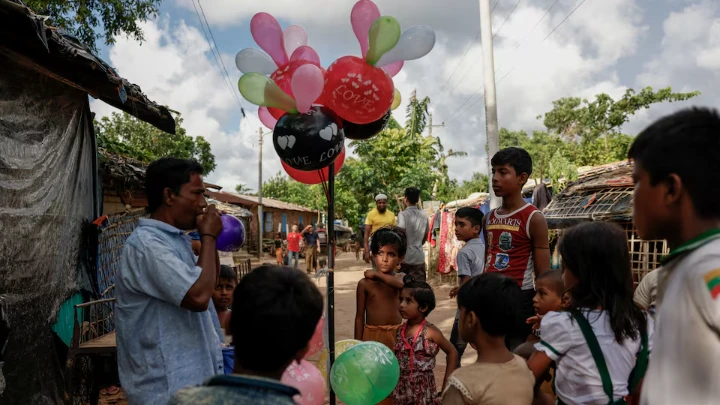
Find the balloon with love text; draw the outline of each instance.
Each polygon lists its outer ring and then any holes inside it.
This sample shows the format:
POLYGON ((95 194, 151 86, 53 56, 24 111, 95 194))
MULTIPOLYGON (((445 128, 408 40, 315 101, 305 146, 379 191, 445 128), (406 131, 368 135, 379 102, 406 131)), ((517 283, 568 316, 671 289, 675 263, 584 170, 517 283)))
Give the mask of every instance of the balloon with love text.
POLYGON ((379 120, 391 107, 394 97, 394 86, 391 78, 384 70, 370 65, 360 58, 352 56, 346 56, 337 60, 327 69, 322 101, 343 119, 358 124, 367 124, 379 120))
POLYGON ((325 106, 312 106, 307 113, 286 114, 281 117, 275 125, 273 136, 273 142, 275 150, 283 162, 294 169, 309 171, 325 168, 335 161, 343 149, 345 139, 343 130, 342 121, 335 113, 325 106))

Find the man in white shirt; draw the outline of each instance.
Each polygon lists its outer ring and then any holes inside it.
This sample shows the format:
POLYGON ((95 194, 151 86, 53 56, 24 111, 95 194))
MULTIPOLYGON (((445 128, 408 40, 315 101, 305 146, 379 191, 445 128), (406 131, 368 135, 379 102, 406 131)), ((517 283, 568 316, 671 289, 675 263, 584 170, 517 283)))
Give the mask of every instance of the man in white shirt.
POLYGON ((720 116, 714 110, 692 108, 660 119, 638 135, 629 151, 629 158, 634 161, 633 179, 635 184, 633 207, 635 226, 640 237, 645 240, 666 239, 672 250, 658 271, 657 317, 653 352, 642 388, 641 403, 645 405, 674 405, 681 404, 704 405, 717 404, 720 398, 720 208, 720 190, 717 186, 720 179, 720 116))
POLYGON ((653 312, 656 305, 658 273, 659 269, 655 269, 644 276, 634 292, 634 302, 643 309, 653 312))
POLYGON ((398 214, 397 227, 405 229, 407 240, 407 252, 401 266, 400 272, 413 276, 415 280, 422 281, 426 281, 426 266, 423 246, 426 241, 429 230, 429 223, 427 215, 421 210, 417 206, 420 196, 420 189, 413 187, 405 189, 405 204, 407 208, 398 214))

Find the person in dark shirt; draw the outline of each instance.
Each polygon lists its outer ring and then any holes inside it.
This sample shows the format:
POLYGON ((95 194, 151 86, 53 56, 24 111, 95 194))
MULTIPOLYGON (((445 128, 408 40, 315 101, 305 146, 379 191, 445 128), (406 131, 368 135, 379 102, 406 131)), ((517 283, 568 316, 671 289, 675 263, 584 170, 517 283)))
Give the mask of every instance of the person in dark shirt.
POLYGON ((284 265, 284 261, 283 242, 282 233, 278 232, 274 241, 275 249, 276 261, 277 265, 281 265, 280 266, 284 265))
POLYGON ((204 385, 180 390, 169 400, 168 405, 295 405, 293 398, 299 391, 280 382, 283 372, 294 361, 302 361, 308 350, 308 345, 323 311, 323 299, 320 292, 310 279, 300 271, 288 267, 272 266, 262 266, 255 269, 241 279, 235 290, 233 300, 233 313, 230 324, 236 351, 233 374, 212 377, 204 385))
POLYGON ((307 273, 310 274, 317 270, 317 257, 320 252, 320 245, 319 236, 315 229, 313 225, 308 225, 301 233, 305 239, 306 249, 305 253, 306 267, 307 273))

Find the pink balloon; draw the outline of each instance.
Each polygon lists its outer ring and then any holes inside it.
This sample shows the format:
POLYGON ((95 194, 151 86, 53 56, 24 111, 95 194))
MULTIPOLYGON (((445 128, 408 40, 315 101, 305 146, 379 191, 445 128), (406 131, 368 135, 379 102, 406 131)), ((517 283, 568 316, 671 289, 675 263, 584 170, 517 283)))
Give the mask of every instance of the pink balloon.
POLYGON ((316 51, 312 48, 308 46, 300 46, 293 52, 290 58, 290 61, 303 60, 320 66, 320 60, 319 56, 316 51))
MULTIPOLYGON (((310 340, 308 347, 308 351, 304 358, 307 358, 319 352, 324 346, 323 335, 323 330, 325 322, 325 316, 323 315, 316 326, 314 333, 310 340)), ((344 154, 344 148, 343 151, 344 154)))
POLYGON ((287 57, 290 58, 294 51, 298 48, 302 46, 306 46, 308 41, 308 36, 305 30, 301 26, 295 25, 291 25, 285 29, 283 34, 284 40, 284 45, 287 57))
POLYGON ((261 122, 268 128, 272 130, 275 126, 277 122, 277 119, 273 117, 271 113, 268 111, 267 107, 261 106, 258 110, 258 116, 261 122))
POLYGON ((398 61, 382 67, 382 69, 386 71, 390 77, 393 77, 399 73, 402 68, 404 64, 404 60, 399 60, 401 61, 398 61))
POLYGON ((377 6, 371 0, 359 0, 354 6, 351 12, 351 22, 355 35, 359 42, 361 49, 362 57, 365 57, 369 47, 369 31, 372 24, 376 19, 380 17, 380 12, 377 6))
POLYGON ((319 370, 311 363, 305 360, 301 360, 299 364, 296 362, 291 363, 282 375, 281 382, 297 389, 301 392, 293 398, 298 405, 322 405, 324 400, 326 384, 319 370))
POLYGON ((284 36, 280 25, 276 19, 271 15, 267 13, 262 12, 254 15, 251 21, 250 27, 251 33, 255 41, 275 62, 279 67, 287 63, 287 57, 284 45, 284 36))
POLYGON ((315 101, 319 98, 323 90, 325 78, 321 69, 313 64, 307 63, 297 68, 292 77, 291 82, 291 89, 297 105, 297 110, 301 113, 307 112, 315 101))

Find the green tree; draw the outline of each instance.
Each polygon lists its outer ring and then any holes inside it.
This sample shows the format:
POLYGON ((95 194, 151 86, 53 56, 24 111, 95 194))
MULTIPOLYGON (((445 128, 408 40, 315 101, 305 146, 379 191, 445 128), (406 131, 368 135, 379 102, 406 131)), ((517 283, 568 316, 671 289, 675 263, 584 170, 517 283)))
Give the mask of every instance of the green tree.
POLYGON ((411 136, 422 134, 422 133, 426 127, 429 113, 428 110, 431 98, 427 97, 421 100, 417 99, 415 90, 413 91, 409 100, 406 118, 407 118, 406 125, 407 134, 411 136))
POLYGON ((581 145, 580 149, 574 152, 582 152, 574 156, 581 165, 591 165, 598 164, 602 161, 615 158, 627 141, 628 137, 619 137, 621 127, 637 112, 642 109, 647 109, 656 103, 682 101, 698 96, 700 92, 673 93, 670 87, 655 91, 651 87, 647 87, 638 92, 632 89, 627 89, 624 95, 617 101, 605 93, 598 94, 593 101, 576 97, 562 98, 553 102, 553 109, 537 119, 544 118, 543 122, 550 133, 560 136, 564 140, 568 142, 581 145), (603 155, 583 155, 582 151, 598 145, 595 141, 602 138, 603 155), (613 145, 613 135, 616 141, 613 145))
POLYGON ((488 192, 489 188, 489 179, 487 175, 479 172, 473 172, 471 178, 472 179, 462 181, 459 185, 456 180, 451 180, 443 185, 438 191, 438 199, 447 202, 466 198, 474 193, 483 192, 488 192))
POLYGON ((237 185, 236 184, 235 189, 236 193, 244 195, 252 195, 252 188, 248 187, 246 184, 242 183, 237 185))
POLYGON ((140 27, 141 23, 157 16, 159 6, 162 0, 93 0, 89 1, 81 0, 25 0, 24 3, 39 15, 49 16, 49 24, 73 35, 93 50, 97 52, 97 41, 103 39, 107 45, 115 43, 114 37, 122 34, 140 42, 144 41, 144 34, 140 27))
POLYGON ((176 134, 172 135, 162 131, 149 124, 139 120, 126 113, 113 113, 110 117, 104 117, 99 121, 94 122, 95 130, 98 140, 98 146, 103 148, 109 152, 125 155, 147 163, 159 158, 167 156, 172 156, 197 160, 203 166, 206 176, 216 168, 216 162, 209 143, 201 136, 192 137, 186 134, 186 130, 182 126, 183 119, 179 114, 176 118, 176 134))

